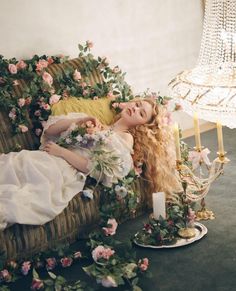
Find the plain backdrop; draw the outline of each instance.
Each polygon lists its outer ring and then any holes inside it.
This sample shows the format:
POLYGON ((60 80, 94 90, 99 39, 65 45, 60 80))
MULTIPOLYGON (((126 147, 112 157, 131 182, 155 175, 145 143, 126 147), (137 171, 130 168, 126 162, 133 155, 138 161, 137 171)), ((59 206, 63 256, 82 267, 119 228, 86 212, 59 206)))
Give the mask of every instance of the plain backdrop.
MULTIPOLYGON (((202 0, 85 0, 5 0, 0 0, 0 54, 7 58, 15 57, 19 59, 24 58, 30 58, 35 54, 42 54, 53 55, 61 53, 74 57, 78 56, 78 44, 90 40, 94 42, 93 55, 107 56, 113 66, 118 65, 127 73, 126 79, 136 93, 140 93, 148 88, 163 95, 168 94, 167 85, 174 76, 182 70, 194 67, 197 61, 200 45, 203 20, 203 13, 202 0)), ((178 113, 175 118, 183 129, 192 127, 192 119, 183 113, 178 113)))

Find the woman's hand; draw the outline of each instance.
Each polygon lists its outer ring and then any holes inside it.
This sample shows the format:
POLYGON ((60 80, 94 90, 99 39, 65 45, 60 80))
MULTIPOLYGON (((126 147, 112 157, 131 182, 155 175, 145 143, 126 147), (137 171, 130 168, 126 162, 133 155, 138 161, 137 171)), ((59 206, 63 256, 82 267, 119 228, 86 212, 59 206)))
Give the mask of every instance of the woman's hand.
POLYGON ((43 150, 50 154, 51 155, 58 156, 56 157, 61 157, 63 156, 64 148, 51 141, 49 142, 44 146, 43 150))
POLYGON ((77 119, 79 120, 75 123, 78 125, 80 125, 89 121, 91 121, 95 128, 100 129, 102 129, 102 125, 98 119, 94 117, 90 116, 86 117, 77 119))

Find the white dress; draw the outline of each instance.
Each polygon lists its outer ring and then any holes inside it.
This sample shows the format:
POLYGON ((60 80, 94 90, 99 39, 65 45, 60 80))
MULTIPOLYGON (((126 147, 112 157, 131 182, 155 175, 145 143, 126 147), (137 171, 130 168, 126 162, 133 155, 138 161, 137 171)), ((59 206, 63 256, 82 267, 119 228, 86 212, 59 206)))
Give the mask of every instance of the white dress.
MULTIPOLYGON (((3 229, 10 225, 15 223, 37 225, 41 225, 53 219, 62 212, 72 198, 83 189, 86 178, 84 174, 78 171, 69 164, 64 159, 50 155, 46 152, 41 150, 35 151, 23 150, 19 152, 12 152, 8 154, 0 154, 0 229, 3 229)), ((100 173, 94 169, 94 162, 89 152, 79 149, 72 150, 91 158, 89 163, 90 175, 104 184, 108 186, 127 175, 132 167, 132 159, 131 154, 132 150, 121 137, 117 133, 113 132, 108 138, 107 146, 108 150, 112 149, 119 158, 119 165, 115 167, 113 172, 114 176, 112 176, 108 173, 100 173)), ((84 117, 84 114, 76 113, 72 113, 65 116, 50 117, 47 123, 45 124, 44 129, 61 119, 69 118, 84 117)), ((42 137, 42 145, 46 142, 44 134, 42 137)))

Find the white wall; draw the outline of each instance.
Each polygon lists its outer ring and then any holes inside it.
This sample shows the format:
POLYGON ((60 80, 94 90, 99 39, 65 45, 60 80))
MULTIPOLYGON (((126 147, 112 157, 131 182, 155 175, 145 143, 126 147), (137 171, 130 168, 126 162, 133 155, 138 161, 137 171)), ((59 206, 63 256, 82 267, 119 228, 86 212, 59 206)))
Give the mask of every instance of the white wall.
MULTIPOLYGON (((77 44, 85 42, 88 38, 96 44, 93 50, 94 55, 107 56, 114 65, 119 65, 127 74, 127 81, 132 85, 134 92, 140 92, 150 87, 153 91, 158 91, 162 94, 166 94, 168 82, 181 70, 195 66, 199 50, 202 27, 202 0, 85 0, 0 0, 0 33, 1 37, 0 48, 0 53, 6 57, 29 58, 34 54, 55 54, 62 53, 75 57, 78 53, 77 44)), ((185 114, 178 114, 176 118, 180 121, 182 128, 192 127, 185 114)))

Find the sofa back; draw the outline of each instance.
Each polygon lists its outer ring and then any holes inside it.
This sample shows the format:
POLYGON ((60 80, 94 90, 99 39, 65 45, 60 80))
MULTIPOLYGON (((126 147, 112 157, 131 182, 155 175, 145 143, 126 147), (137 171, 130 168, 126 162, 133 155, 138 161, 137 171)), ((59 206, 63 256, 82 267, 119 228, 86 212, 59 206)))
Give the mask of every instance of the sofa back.
MULTIPOLYGON (((11 151, 16 151, 22 149, 37 149, 39 145, 39 140, 31 130, 25 133, 13 134, 11 127, 11 123, 8 116, 8 112, 4 109, 0 107, 0 153, 7 153, 11 151)), ((63 63, 59 64, 52 64, 47 67, 47 72, 51 74, 54 79, 57 74, 65 73, 65 70, 70 68, 77 69, 82 72, 85 65, 84 61, 80 58, 74 58, 76 59, 69 60, 63 63)), ((98 70, 94 70, 87 76, 86 76, 88 80, 91 85, 98 83, 102 83, 103 81, 102 75, 100 74, 98 70)), ((26 80, 19 80, 19 85, 14 86, 14 92, 18 99, 20 98, 28 85, 26 80)))

